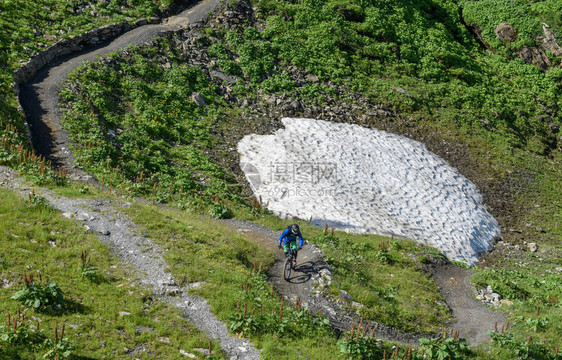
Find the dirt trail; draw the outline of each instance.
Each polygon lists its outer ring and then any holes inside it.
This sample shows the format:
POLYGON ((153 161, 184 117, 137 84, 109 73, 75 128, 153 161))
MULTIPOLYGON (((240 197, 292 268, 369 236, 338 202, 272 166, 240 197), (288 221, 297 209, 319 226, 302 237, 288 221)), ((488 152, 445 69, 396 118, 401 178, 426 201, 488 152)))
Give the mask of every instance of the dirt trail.
MULTIPOLYGON (((350 331, 353 323, 358 324, 360 320, 360 316, 341 305, 323 296, 320 291, 323 284, 331 279, 331 266, 324 260, 324 255, 321 249, 314 244, 307 244, 299 251, 296 269, 292 273, 289 281, 285 281, 282 274, 285 259, 282 251, 277 248, 279 234, 267 227, 248 222, 231 219, 224 222, 238 228, 239 232, 252 233, 256 242, 261 246, 275 253, 277 257, 269 275, 273 286, 284 298, 293 303, 298 299, 302 301, 302 305, 309 308, 312 313, 320 313, 331 321, 333 329, 338 333, 350 331)), ((368 321, 368 332, 376 327, 376 336, 387 340, 396 341, 411 345, 417 345, 420 338, 433 336, 437 334, 416 334, 403 332, 373 321, 368 321)))
POLYGON ((489 309, 481 302, 475 299, 476 291, 470 281, 474 270, 468 270, 452 264, 446 264, 435 269, 433 276, 435 282, 439 288, 448 305, 452 311, 454 321, 448 325, 450 328, 459 329, 461 337, 466 338, 469 345, 473 346, 490 340, 490 337, 486 334, 490 331, 494 331, 495 325, 501 326, 506 324, 507 316, 503 313, 489 309))
POLYGON ((69 147, 69 139, 67 134, 61 127, 60 121, 61 113, 58 105, 60 87, 59 83, 65 80, 70 72, 84 62, 92 61, 99 57, 131 45, 138 45, 148 42, 164 32, 176 31, 203 20, 208 14, 213 12, 221 6, 219 0, 204 0, 177 15, 170 17, 160 24, 147 25, 141 26, 101 45, 71 54, 48 65, 37 73, 31 81, 21 85, 19 95, 21 104, 27 119, 36 153, 51 161, 55 167, 66 169, 74 180, 93 181, 93 177, 74 167, 74 158, 69 147))

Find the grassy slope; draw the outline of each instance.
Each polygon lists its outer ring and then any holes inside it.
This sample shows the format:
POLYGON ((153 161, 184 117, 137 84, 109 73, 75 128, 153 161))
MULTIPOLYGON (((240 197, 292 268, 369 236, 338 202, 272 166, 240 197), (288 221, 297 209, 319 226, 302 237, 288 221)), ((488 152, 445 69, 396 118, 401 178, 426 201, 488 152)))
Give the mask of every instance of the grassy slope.
MULTIPOLYGON (((243 236, 230 227, 194 213, 186 216, 185 212, 144 205, 137 205, 127 210, 135 222, 143 224, 150 235, 167 250, 164 256, 174 277, 183 283, 204 282, 204 286, 196 292, 206 297, 214 312, 231 326, 242 310, 237 308, 239 302, 248 302, 250 311, 260 312, 263 305, 266 313, 276 312, 270 319, 255 318, 256 324, 248 323, 244 333, 266 349, 266 354, 273 350, 272 356, 290 355, 293 341, 300 343, 299 350, 312 358, 323 359, 322 347, 335 345, 336 340, 333 334, 322 327, 315 329, 319 325, 286 304, 286 315, 293 318, 294 324, 287 329, 277 320, 280 304, 278 296, 272 292, 264 277, 252 275, 254 263, 259 264, 266 273, 273 261, 273 254, 263 249, 255 239, 243 236), (240 284, 249 282, 256 293, 247 294, 240 290, 240 284), (281 343, 274 344, 277 337, 286 339, 281 343)), ((409 331, 428 331, 437 332, 447 317, 444 308, 435 301, 441 298, 435 286, 411 258, 439 256, 435 250, 420 247, 411 242, 400 240, 390 242, 387 238, 372 236, 357 236, 338 234, 324 236, 318 229, 303 223, 303 228, 310 240, 322 246, 335 270, 332 290, 336 298, 340 296, 339 289, 346 289, 354 299, 366 305, 362 312, 366 317, 409 331), (383 243, 382 249, 371 244, 383 243)), ((281 220, 267 216, 261 220, 276 229, 281 226, 281 220)))
MULTIPOLYGON (((40 319, 40 329, 48 338, 52 337, 54 328, 66 324, 66 336, 77 349, 72 353, 85 358, 125 358, 137 347, 144 346, 146 350, 138 352, 135 356, 142 359, 179 357, 179 349, 194 353, 193 348, 207 348, 208 344, 205 336, 193 328, 176 309, 170 308, 157 301, 148 289, 139 288, 135 282, 135 275, 123 268, 107 247, 101 244, 96 236, 84 230, 72 220, 62 219, 60 213, 45 206, 39 201, 32 203, 23 200, 15 193, 0 188, 0 263, 0 280, 9 282, 0 288, 0 327, 5 325, 8 314, 14 318, 19 306, 17 301, 9 298, 23 287, 23 274, 33 274, 36 281, 39 276, 55 281, 63 291, 67 306, 62 312, 50 311, 44 312, 22 307, 23 315, 35 325, 36 318, 40 319), (96 276, 93 281, 81 278, 80 267, 80 255, 84 250, 90 257, 92 266, 97 268, 96 276), (149 331, 136 331, 139 326, 153 329, 149 331), (127 312, 131 315, 119 316, 120 312, 127 312), (161 339, 168 338, 169 342, 161 339)), ((29 345, 15 349, 0 340, 0 358, 33 359, 45 353, 41 349, 33 351, 29 345)))

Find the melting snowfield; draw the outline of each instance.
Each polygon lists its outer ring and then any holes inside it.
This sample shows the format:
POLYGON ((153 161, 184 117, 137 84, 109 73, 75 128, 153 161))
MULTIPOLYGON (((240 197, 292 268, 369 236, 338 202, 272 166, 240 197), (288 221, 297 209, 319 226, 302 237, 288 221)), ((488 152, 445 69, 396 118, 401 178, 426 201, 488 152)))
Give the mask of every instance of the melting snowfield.
POLYGON ((270 210, 281 216, 294 216, 305 219, 312 218, 313 224, 320 226, 328 225, 351 232, 390 235, 411 239, 438 248, 450 259, 474 264, 478 259, 478 254, 491 248, 495 237, 500 235, 497 221, 486 211, 475 185, 420 143, 404 137, 355 125, 334 123, 309 119, 283 118, 284 129, 279 130, 273 135, 250 135, 243 138, 238 145, 241 166, 254 192, 270 210))

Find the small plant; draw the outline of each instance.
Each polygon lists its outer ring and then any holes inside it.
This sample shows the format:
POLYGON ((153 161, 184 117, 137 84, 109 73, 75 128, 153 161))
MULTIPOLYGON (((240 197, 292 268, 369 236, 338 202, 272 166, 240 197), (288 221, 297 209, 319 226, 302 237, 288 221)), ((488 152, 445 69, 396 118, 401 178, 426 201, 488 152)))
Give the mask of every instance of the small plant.
POLYGON ((233 215, 231 210, 223 203, 221 203, 217 202, 210 207, 209 213, 211 216, 220 219, 227 219, 232 217, 233 215))
POLYGON ((510 350, 514 356, 513 358, 524 360, 530 359, 537 360, 555 360, 562 359, 559 352, 559 347, 556 348, 553 353, 545 344, 533 339, 533 336, 529 336, 526 340, 524 339, 517 341, 512 334, 506 333, 490 332, 488 333, 494 343, 502 348, 510 350))
POLYGON ((0 269, 6 269, 7 265, 5 260, 4 259, 4 255, 0 256, 0 269))
POLYGON ((39 323, 34 324, 27 324, 24 316, 19 310, 16 316, 12 318, 8 312, 7 321, 7 326, 0 326, 0 343, 1 347, 8 346, 6 347, 16 348, 20 346, 29 347, 38 347, 41 345, 45 338, 39 329, 39 323))
POLYGON ((79 191, 81 194, 85 194, 89 193, 90 189, 88 185, 83 185, 85 186, 80 187, 79 191))
POLYGON ((459 338, 459 333, 457 329, 453 337, 446 337, 446 332, 444 331, 442 337, 430 339, 424 338, 420 339, 419 342, 423 352, 423 357, 427 359, 436 359, 441 360, 446 359, 455 360, 466 359, 471 354, 471 350, 464 338, 459 338))
POLYGON ((33 208, 41 207, 45 207, 49 204, 48 203, 46 199, 38 195, 33 191, 29 193, 27 202, 30 207, 35 207, 33 208))
POLYGON ((371 326, 362 326, 362 319, 360 323, 356 328, 355 324, 352 325, 352 330, 345 334, 345 338, 342 337, 338 342, 340 348, 340 352, 346 355, 348 359, 366 359, 383 358, 384 353, 374 337, 376 327, 369 331, 371 326))
POLYGON ((85 252, 87 251, 82 251, 81 256, 80 254, 81 264, 79 268, 79 269, 82 279, 86 278, 87 279, 91 281, 95 280, 95 279, 97 275, 97 268, 91 266, 90 261, 90 256, 85 252))
MULTIPOLYGON (((13 295, 11 299, 16 300, 21 304, 27 307, 32 307, 37 310, 42 311, 52 309, 50 310, 61 311, 65 303, 63 293, 59 286, 54 281, 44 282, 44 284, 36 283, 33 278, 33 274, 24 274, 24 288, 13 295)), ((40 276, 40 282, 41 280, 41 274, 40 276)))
POLYGON ((45 340, 44 345, 48 351, 41 358, 49 360, 58 360, 65 359, 69 358, 72 354, 72 352, 76 347, 70 343, 68 339, 64 337, 64 331, 65 330, 64 323, 60 331, 60 336, 57 327, 55 327, 54 332, 54 340, 49 339, 45 340))

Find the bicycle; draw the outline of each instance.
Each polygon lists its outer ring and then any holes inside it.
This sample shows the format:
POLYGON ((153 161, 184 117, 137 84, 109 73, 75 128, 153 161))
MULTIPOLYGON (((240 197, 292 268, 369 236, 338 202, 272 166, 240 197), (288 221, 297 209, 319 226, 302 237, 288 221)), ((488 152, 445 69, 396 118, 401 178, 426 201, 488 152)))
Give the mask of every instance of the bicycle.
POLYGON ((298 250, 296 249, 292 249, 287 253, 286 260, 284 266, 284 280, 289 281, 292 269, 293 271, 295 267, 296 266, 292 263, 295 261, 296 263, 296 259, 298 250))

